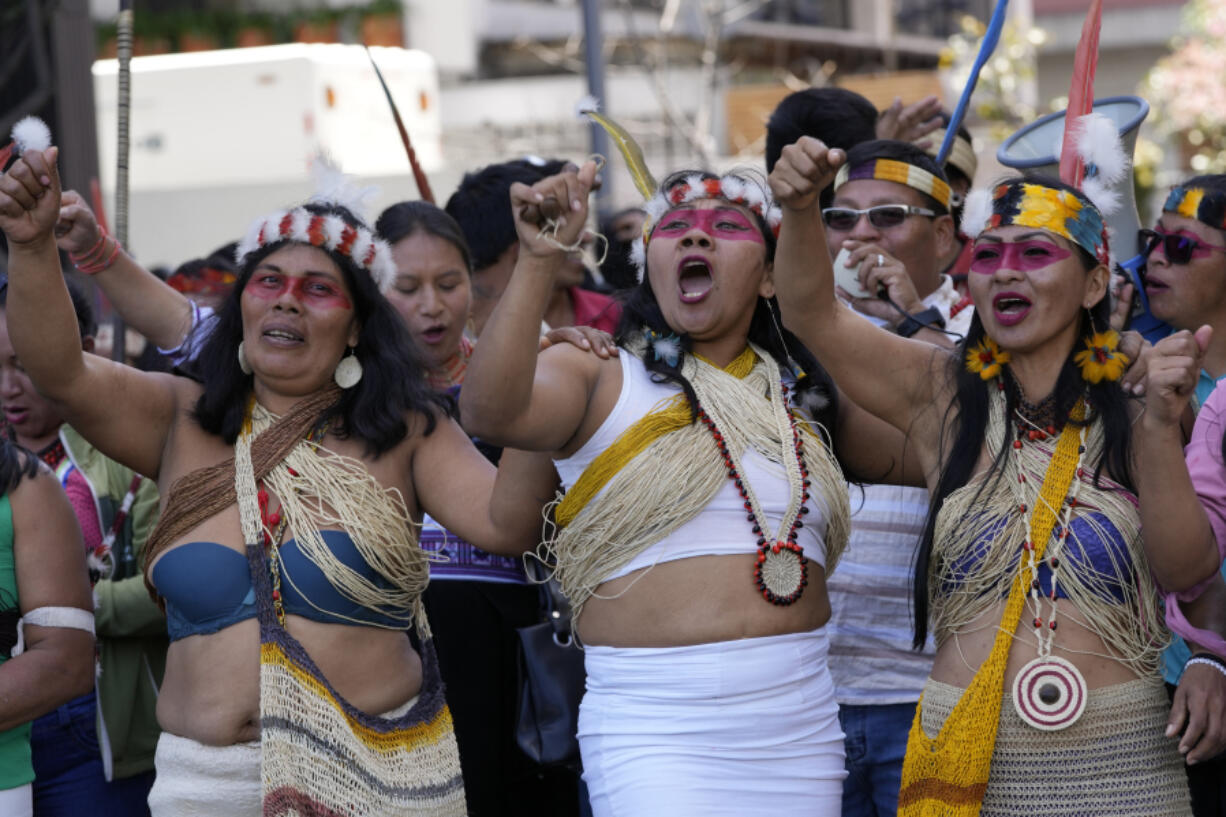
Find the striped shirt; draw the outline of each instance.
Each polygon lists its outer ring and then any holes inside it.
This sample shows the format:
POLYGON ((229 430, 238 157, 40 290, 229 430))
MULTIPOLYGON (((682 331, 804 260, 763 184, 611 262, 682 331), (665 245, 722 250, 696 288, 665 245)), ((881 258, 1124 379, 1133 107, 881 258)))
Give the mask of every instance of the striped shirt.
POLYGON ((833 613, 829 623, 830 647, 829 667, 834 680, 836 700, 844 705, 883 705, 916 702, 931 669, 934 651, 931 639, 923 652, 913 651, 912 575, 914 559, 927 516, 929 494, 922 488, 879 485, 851 486, 852 529, 847 549, 827 582, 833 613))

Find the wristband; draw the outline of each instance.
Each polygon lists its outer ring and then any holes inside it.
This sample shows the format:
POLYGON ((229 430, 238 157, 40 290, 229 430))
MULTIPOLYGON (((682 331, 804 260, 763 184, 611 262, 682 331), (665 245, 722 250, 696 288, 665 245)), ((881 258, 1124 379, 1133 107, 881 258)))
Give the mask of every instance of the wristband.
POLYGON ((1226 664, 1219 658, 1202 654, 1191 658, 1185 663, 1185 671, 1190 666, 1197 664, 1207 665, 1211 666, 1224 676, 1226 676, 1226 664))
POLYGON ((944 329, 945 321, 939 310, 934 307, 929 307, 904 319, 895 330, 898 335, 909 338, 923 328, 938 329, 944 329))

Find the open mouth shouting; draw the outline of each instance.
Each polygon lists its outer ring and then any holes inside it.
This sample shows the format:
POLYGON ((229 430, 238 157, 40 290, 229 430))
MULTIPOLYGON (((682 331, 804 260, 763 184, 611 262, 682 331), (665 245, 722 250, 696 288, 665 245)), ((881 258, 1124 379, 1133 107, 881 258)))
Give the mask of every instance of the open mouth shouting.
POLYGON ((683 258, 679 265, 678 285, 680 294, 680 300, 684 303, 690 304, 700 302, 708 296, 713 287, 712 269, 708 260, 701 256, 692 255, 683 258))
POLYGON ((994 317, 1002 326, 1012 326, 1022 321, 1029 313, 1032 305, 1031 301, 1018 293, 1006 292, 995 296, 992 301, 994 317))
POLYGON ((431 345, 436 345, 442 342, 447 331, 447 326, 443 324, 432 324, 421 331, 421 337, 424 343, 431 345))

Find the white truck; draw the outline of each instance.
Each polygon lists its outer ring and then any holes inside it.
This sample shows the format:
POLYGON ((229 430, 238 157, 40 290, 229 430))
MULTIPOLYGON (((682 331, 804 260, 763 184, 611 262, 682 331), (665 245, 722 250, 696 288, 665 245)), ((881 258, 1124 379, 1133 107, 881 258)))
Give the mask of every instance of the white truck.
MULTIPOLYGON (((301 202, 312 192, 310 161, 322 150, 363 184, 381 188, 370 216, 392 202, 419 197, 389 106, 362 46, 322 44, 292 44, 274 46, 133 58, 131 65, 130 248, 144 264, 173 266, 240 238, 250 222, 267 211, 301 202)), ((427 173, 442 166, 438 78, 433 58, 421 51, 392 48, 370 48, 401 112, 419 159, 427 173)), ((117 141, 117 60, 100 60, 93 67, 103 197, 108 209, 113 208, 117 141)))

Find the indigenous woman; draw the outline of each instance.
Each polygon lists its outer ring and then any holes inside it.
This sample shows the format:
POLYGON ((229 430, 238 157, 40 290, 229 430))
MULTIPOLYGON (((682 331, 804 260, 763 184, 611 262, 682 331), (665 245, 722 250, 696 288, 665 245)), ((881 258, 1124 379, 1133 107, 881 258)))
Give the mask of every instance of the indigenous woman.
POLYGON ((239 278, 197 360, 203 383, 132 370, 81 352, 70 304, 60 278, 54 232, 60 204, 55 148, 28 152, 0 182, 0 223, 10 245, 9 329, 15 349, 39 390, 62 406, 71 424, 107 454, 158 481, 166 507, 146 550, 146 575, 166 605, 172 642, 157 710, 163 731, 150 807, 155 813, 254 814, 262 807, 346 810, 355 798, 371 804, 371 814, 464 813, 457 760, 422 605, 429 564, 414 535, 423 510, 465 538, 492 550, 521 551, 538 537, 541 499, 553 489, 549 462, 509 452, 498 472, 477 452, 426 385, 404 327, 378 288, 393 273, 386 246, 350 211, 337 203, 314 202, 260 219, 239 247, 239 278), (420 636, 421 658, 404 635, 411 628, 420 636))
MULTIPOLYGON (((575 813, 579 802, 576 775, 564 769, 549 770, 531 762, 515 742, 515 722, 519 696, 518 628, 535 624, 540 617, 539 589, 528 582, 521 560, 479 549, 426 515, 419 539, 421 547, 443 557, 433 565, 425 602, 437 638, 440 668, 455 723, 470 814, 479 815, 509 813, 521 807, 538 816, 575 813)), ((384 293, 403 319, 427 368, 427 380, 434 389, 458 396, 475 343, 466 335, 472 303, 470 251, 459 226, 446 212, 426 201, 405 201, 385 209, 376 223, 377 232, 390 246, 397 273, 384 293)), ((473 440, 495 463, 502 451, 473 440)))
POLYGON ((900 814, 1013 815, 1056 814, 1187 815, 1187 788, 1175 739, 1166 735, 1168 702, 1156 669, 1166 637, 1155 580, 1169 590, 1183 590, 1217 571, 1217 548, 1183 466, 1178 421, 1194 381, 1204 339, 1183 333, 1162 342, 1150 364, 1147 405, 1132 434, 1135 412, 1116 380, 1127 363, 1107 330, 1108 251, 1102 212, 1078 190, 1053 180, 1011 179, 971 198, 963 224, 976 240, 968 286, 976 311, 968 337, 954 355, 878 330, 859 320, 836 300, 816 195, 840 170, 846 156, 808 138, 786 149, 770 180, 785 209, 777 275, 785 319, 818 354, 851 398, 907 434, 928 475, 933 510, 916 569, 917 643, 922 643, 931 615, 938 651, 910 738, 900 794, 900 814))
MULTIPOLYGON (((521 249, 518 264, 469 365, 460 405, 468 429, 499 444, 552 452, 567 495, 555 509, 558 529, 544 552, 570 601, 584 647, 588 686, 579 714, 579 743, 594 814, 837 814, 844 775, 842 741, 826 660, 829 608, 824 581, 847 539, 848 513, 846 488, 829 437, 877 439, 881 428, 862 412, 841 404, 811 354, 775 320, 772 275, 777 217, 761 182, 735 175, 674 174, 647 206, 646 249, 638 254, 641 283, 628 297, 617 335, 619 357, 606 361, 563 345, 538 354, 536 335, 560 265, 582 234, 595 165, 511 190, 521 249), (810 416, 792 410, 796 402, 809 406, 810 416)), ((865 456, 855 470, 885 474, 891 466, 865 456)))
POLYGON ((70 504, 56 477, 33 456, 0 434, 0 814, 24 817, 33 815, 32 782, 34 778, 30 743, 31 721, 94 688, 93 612, 81 535, 70 504))

